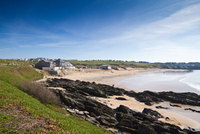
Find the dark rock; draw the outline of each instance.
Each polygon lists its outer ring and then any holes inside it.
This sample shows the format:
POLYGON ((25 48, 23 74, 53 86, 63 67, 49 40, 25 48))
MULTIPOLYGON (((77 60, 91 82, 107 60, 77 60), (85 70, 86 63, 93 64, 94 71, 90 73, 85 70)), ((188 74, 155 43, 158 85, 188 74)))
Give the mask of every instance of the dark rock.
POLYGON ((171 119, 168 117, 165 118, 166 122, 167 121, 171 119))
POLYGON ((145 102, 145 104, 149 106, 154 105, 150 102, 145 102))
POLYGON ((188 110, 194 112, 200 113, 200 111, 190 108, 186 108, 183 110, 188 110))
POLYGON ((174 104, 170 104, 170 106, 175 107, 181 107, 181 106, 174 104))
POLYGON ((160 92, 159 94, 160 98, 165 99, 163 100, 170 101, 172 103, 184 104, 187 105, 200 106, 200 95, 198 95, 194 93, 186 92, 188 93, 182 93, 166 92, 160 92))
POLYGON ((133 91, 126 91, 123 93, 131 97, 136 97, 137 93, 133 91))
POLYGON ((184 130, 181 129, 177 126, 166 123, 159 121, 155 118, 152 118, 145 114, 143 114, 139 112, 134 111, 122 105, 116 109, 116 117, 119 123, 118 122, 117 127, 120 131, 129 132, 127 133, 141 134, 145 133, 150 134, 165 134, 169 133, 180 134, 184 134, 189 133, 184 130))
POLYGON ((97 118, 92 117, 89 117, 85 118, 85 120, 93 124, 98 126, 99 124, 99 122, 95 119, 97 118))
POLYGON ((116 111, 120 113, 121 112, 127 114, 129 114, 131 110, 127 107, 123 105, 120 105, 117 109, 116 107, 116 111))
MULTIPOLYGON (((138 101, 143 102, 147 105, 152 105, 154 103, 159 103, 164 101, 168 101, 172 103, 182 104, 187 105, 200 106, 200 95, 198 95, 194 93, 186 92, 188 93, 182 93, 166 92, 161 92, 155 93, 157 92, 146 91, 138 93, 133 92, 129 91, 126 91, 125 94, 131 97, 135 97, 138 101)), ((171 105, 174 106, 179 106, 177 105, 171 105)))
POLYGON ((168 107, 158 106, 155 107, 158 109, 170 109, 168 107))
POLYGON ((106 98, 108 96, 117 95, 121 95, 126 91, 120 88, 114 88, 114 87, 102 84, 97 84, 88 82, 80 81, 75 81, 67 79, 48 79, 47 82, 47 86, 52 87, 61 87, 71 92, 72 93, 77 92, 75 93, 79 93, 83 95, 87 95, 99 97, 103 97, 106 98))
POLYGON ((121 97, 117 97, 114 99, 121 100, 128 100, 125 98, 121 97))
POLYGON ((158 103, 163 101, 161 98, 157 97, 159 95, 156 93, 148 91, 143 91, 145 92, 142 92, 135 94, 135 97, 138 101, 143 102, 147 105, 152 105, 153 102, 158 103))
POLYGON ((144 109, 142 112, 143 113, 150 116, 157 118, 163 118, 163 116, 159 113, 158 112, 151 109, 145 108, 144 109))
POLYGON ((118 122, 117 121, 114 117, 102 116, 100 116, 97 120, 99 121, 101 125, 105 125, 111 127, 115 126, 118 122))
POLYGON ((135 133, 140 134, 157 134, 157 133, 154 128, 147 125, 143 125, 139 127, 135 132, 135 133))

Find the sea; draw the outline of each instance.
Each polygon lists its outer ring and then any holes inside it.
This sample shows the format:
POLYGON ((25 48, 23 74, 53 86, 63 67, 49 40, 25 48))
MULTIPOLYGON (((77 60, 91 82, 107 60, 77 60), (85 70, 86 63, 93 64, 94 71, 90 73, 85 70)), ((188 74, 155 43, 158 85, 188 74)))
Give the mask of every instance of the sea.
POLYGON ((125 87, 126 89, 139 91, 143 91, 147 90, 157 92, 165 91, 182 92, 192 92, 196 93, 200 95, 200 70, 195 70, 191 71, 187 70, 169 70, 165 71, 162 71, 146 73, 135 75, 124 79, 114 84, 116 85, 125 87))

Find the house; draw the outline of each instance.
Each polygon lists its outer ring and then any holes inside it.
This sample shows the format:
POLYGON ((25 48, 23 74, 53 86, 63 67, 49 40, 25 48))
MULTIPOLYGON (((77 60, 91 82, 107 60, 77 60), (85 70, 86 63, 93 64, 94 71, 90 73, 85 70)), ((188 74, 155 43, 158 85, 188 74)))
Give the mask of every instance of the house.
POLYGON ((59 59, 58 58, 55 62, 56 66, 58 67, 62 67, 63 60, 59 59))
POLYGON ((67 69, 75 69, 75 67, 69 62, 64 61, 60 59, 59 59, 55 61, 57 67, 61 67, 67 69))
POLYGON ((47 60, 40 60, 36 65, 35 63, 35 68, 42 69, 40 70, 53 71, 59 71, 63 69, 75 69, 75 68, 70 62, 66 62, 60 59, 56 60, 51 60, 53 61, 47 60))
POLYGON ((54 63, 52 61, 46 60, 40 60, 36 65, 35 63, 35 68, 41 69, 44 70, 49 70, 49 69, 54 67, 54 63))
POLYGON ((63 61, 62 66, 65 67, 69 68, 74 67, 70 62, 64 62, 63 61))
POLYGON ((105 70, 109 70, 112 69, 110 65, 103 65, 102 64, 101 69, 105 70))

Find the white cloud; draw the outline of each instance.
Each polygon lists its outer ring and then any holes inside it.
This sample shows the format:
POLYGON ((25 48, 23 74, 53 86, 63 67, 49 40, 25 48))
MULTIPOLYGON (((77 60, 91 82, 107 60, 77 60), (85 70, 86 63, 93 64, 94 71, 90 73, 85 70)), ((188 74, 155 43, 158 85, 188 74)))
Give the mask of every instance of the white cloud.
POLYGON ((107 45, 116 45, 116 47, 127 47, 127 56, 132 55, 135 59, 139 59, 151 61, 197 61, 200 59, 200 55, 198 50, 200 50, 200 34, 195 33, 200 30, 200 4, 196 4, 182 9, 161 20, 156 21, 139 27, 137 29, 133 29, 126 32, 122 31, 120 36, 105 39, 96 41, 98 44, 107 45), (128 52, 128 48, 131 51, 133 52, 128 52))
MULTIPOLYGON (((162 36, 163 37, 176 35, 182 33, 184 33, 195 28, 200 24, 200 4, 196 4, 191 6, 190 6, 178 11, 171 15, 161 20, 156 21, 149 24, 146 24, 135 29, 130 30, 121 35, 117 37, 106 39, 103 40, 105 41, 114 42, 131 40, 133 41, 138 39, 145 40, 157 38, 162 36)), ((123 33, 125 32, 120 32, 123 33)))

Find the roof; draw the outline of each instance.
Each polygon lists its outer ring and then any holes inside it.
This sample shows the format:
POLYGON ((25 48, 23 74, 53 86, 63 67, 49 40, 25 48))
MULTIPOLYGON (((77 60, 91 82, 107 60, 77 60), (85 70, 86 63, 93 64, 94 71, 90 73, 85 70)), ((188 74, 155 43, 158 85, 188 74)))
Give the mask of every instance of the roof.
POLYGON ((46 62, 50 62, 52 61, 46 60, 40 60, 46 62))

